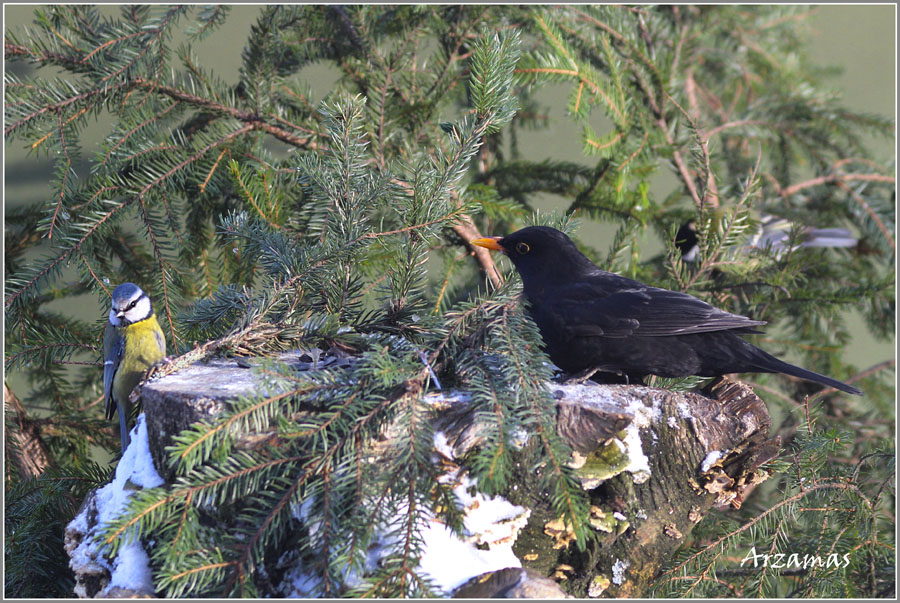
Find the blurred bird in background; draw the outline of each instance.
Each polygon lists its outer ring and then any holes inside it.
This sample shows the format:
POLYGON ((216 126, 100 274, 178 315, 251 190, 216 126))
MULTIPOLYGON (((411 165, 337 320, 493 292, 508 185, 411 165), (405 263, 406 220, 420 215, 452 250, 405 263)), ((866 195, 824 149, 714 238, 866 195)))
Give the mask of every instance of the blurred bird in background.
MULTIPOLYGON (((742 251, 770 249, 778 259, 788 250, 791 242, 791 232, 795 225, 787 219, 768 214, 763 214, 756 230, 742 247, 742 251)), ((855 247, 858 241, 847 228, 817 228, 802 225, 799 240, 795 239, 793 249, 804 247, 855 247)), ((695 262, 699 254, 699 242, 696 221, 691 219, 680 226, 676 236, 676 245, 681 252, 684 261, 695 262)))

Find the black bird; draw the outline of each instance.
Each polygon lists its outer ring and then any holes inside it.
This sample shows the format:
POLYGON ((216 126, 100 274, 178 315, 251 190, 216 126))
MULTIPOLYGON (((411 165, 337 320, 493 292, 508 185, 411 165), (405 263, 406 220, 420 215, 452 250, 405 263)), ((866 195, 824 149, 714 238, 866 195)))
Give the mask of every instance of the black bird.
POLYGON ((861 391, 845 383, 784 362, 742 339, 740 335, 761 332, 753 328, 767 323, 720 310, 688 294, 654 287, 601 270, 579 251, 568 236, 554 228, 536 226, 525 228, 507 236, 477 239, 471 244, 506 253, 521 276, 530 314, 539 328, 549 357, 563 371, 586 375, 595 370, 623 375, 632 382, 641 382, 645 376, 678 377, 694 375, 709 377, 748 372, 782 373, 823 384, 853 394, 862 395, 861 391))

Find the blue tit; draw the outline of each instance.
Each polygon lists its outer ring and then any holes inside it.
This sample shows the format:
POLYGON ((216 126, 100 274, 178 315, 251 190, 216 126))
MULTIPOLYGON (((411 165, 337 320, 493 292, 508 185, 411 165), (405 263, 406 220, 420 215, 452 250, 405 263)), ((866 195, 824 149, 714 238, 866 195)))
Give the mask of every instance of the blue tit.
POLYGON ((104 390, 106 405, 106 419, 111 420, 118 409, 121 443, 123 453, 130 441, 128 426, 131 409, 129 396, 147 369, 164 357, 166 347, 164 334, 154 313, 151 301, 144 291, 132 283, 122 283, 113 292, 104 343, 104 390))
MULTIPOLYGON (((750 233, 748 239, 740 249, 744 251, 770 249, 776 258, 782 257, 788 250, 791 230, 795 228, 801 229, 801 233, 792 250, 802 247, 855 247, 858 241, 849 230, 842 228, 816 228, 805 225, 797 225, 786 219, 763 213, 756 230, 750 233)), ((691 219, 683 224, 677 232, 675 242, 685 262, 696 262, 699 256, 699 242, 695 220, 691 219)))

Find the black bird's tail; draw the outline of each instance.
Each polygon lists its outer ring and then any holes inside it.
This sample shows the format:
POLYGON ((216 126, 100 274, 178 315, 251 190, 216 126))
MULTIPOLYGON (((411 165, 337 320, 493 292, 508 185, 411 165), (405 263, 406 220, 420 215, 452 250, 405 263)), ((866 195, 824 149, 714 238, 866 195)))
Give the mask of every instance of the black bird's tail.
POLYGON ((852 386, 837 380, 814 372, 785 362, 755 347, 756 354, 754 354, 753 362, 758 370, 765 372, 782 373, 806 380, 815 382, 855 395, 863 395, 862 391, 852 386))

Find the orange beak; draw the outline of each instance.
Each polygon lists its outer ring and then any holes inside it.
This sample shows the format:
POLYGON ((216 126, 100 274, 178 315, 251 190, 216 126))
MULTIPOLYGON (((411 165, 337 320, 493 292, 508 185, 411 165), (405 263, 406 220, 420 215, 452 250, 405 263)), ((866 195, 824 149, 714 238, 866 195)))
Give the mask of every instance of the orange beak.
POLYGON ((503 247, 500 246, 499 242, 503 237, 488 237, 472 240, 470 244, 482 247, 495 251, 504 251, 503 247))

